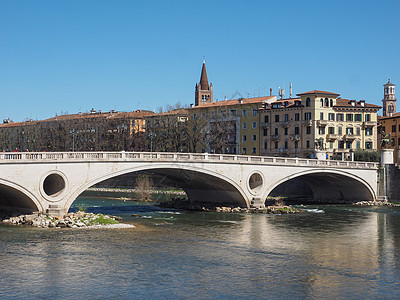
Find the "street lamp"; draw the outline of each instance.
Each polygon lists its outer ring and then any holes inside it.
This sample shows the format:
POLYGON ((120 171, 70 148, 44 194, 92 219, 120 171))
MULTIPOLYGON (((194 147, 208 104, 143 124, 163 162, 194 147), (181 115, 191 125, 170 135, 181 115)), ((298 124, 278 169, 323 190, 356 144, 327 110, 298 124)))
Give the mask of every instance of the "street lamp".
POLYGON ((75 141, 74 143, 75 131, 76 130, 72 129, 71 128, 70 133, 72 136, 72 152, 74 152, 75 148, 74 147, 75 141))
POLYGON ((156 136, 156 134, 152 132, 151 131, 148 135, 149 139, 150 137, 151 145, 151 153, 153 150, 153 140, 156 136))

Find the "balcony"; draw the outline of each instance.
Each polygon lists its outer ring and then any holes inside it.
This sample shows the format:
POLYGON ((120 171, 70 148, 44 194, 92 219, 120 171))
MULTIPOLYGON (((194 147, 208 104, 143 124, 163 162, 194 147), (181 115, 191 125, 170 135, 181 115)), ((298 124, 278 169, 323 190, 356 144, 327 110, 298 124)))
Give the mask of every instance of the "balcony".
POLYGON ((260 123, 260 127, 269 127, 270 125, 270 123, 268 122, 264 123, 260 123))
POLYGON ((278 135, 271 135, 271 140, 275 141, 279 141, 280 140, 280 136, 278 135))
POLYGON ((291 134, 290 136, 290 140, 296 141, 300 141, 300 135, 298 134, 291 134))
POLYGON ((363 126, 364 128, 369 127, 373 127, 377 125, 377 122, 369 121, 365 121, 364 123, 363 121, 363 126))
POLYGON ((280 126, 285 127, 289 127, 290 125, 290 121, 282 121, 284 122, 280 122, 280 126))
POLYGON ((313 121, 311 120, 304 120, 300 123, 302 123, 302 125, 307 126, 312 126, 313 125, 313 121))
POLYGON ((317 120, 317 126, 326 126, 328 124, 328 120, 317 120))
POLYGON ((335 140, 339 138, 339 135, 337 134, 327 134, 326 139, 329 140, 335 140))
POLYGON ((354 140, 356 137, 356 135, 352 134, 348 134, 344 135, 343 139, 346 140, 354 140))

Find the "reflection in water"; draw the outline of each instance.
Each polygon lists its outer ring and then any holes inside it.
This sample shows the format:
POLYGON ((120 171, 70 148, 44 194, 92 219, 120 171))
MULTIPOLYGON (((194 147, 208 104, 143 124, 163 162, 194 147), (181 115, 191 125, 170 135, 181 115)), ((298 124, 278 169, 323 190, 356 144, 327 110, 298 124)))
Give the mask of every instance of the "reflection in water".
POLYGON ((399 249, 400 231, 399 210, 384 208, 361 208, 349 206, 329 206, 307 207, 318 209, 295 215, 260 215, 165 211, 151 206, 129 202, 117 202, 92 199, 84 199, 89 202, 92 210, 122 215, 126 221, 135 223, 138 227, 131 229, 43 229, 0 226, 0 297, 29 298, 180 298, 184 297, 207 298, 331 298, 366 297, 393 298, 400 292, 399 249))

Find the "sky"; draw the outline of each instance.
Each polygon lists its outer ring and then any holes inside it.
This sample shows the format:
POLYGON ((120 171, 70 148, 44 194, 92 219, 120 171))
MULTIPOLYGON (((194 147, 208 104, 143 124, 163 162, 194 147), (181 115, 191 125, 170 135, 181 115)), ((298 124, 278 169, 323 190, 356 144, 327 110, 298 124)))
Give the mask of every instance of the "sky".
POLYGON ((194 88, 200 77, 202 62, 205 57, 209 82, 213 82, 214 100, 269 95, 270 87, 276 95, 279 87, 285 88, 285 96, 289 96, 289 82, 293 83, 293 94, 314 90, 324 90, 341 94, 341 98, 361 100, 380 105, 383 97, 383 86, 388 80, 397 85, 397 98, 400 98, 400 0, 362 1, 350 0, 320 1, 265 1, 207 1, 194 1, 56 0, 0 0, 0 120, 9 118, 14 121, 39 120, 62 114, 102 110, 132 111, 137 109, 154 110, 178 103, 189 105, 194 102, 194 88))

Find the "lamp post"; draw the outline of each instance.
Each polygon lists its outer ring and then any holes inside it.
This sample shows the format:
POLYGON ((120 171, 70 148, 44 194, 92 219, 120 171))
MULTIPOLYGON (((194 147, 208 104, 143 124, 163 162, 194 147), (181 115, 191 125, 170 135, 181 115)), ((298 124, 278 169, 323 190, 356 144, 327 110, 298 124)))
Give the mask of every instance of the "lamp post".
POLYGON ((150 139, 151 145, 151 149, 150 149, 152 153, 153 149, 153 140, 156 136, 156 134, 152 132, 151 131, 148 135, 148 136, 150 139))
POLYGON ((70 133, 72 136, 72 152, 74 152, 75 148, 74 147, 75 141, 74 143, 75 131, 76 130, 72 129, 71 128, 70 133))

